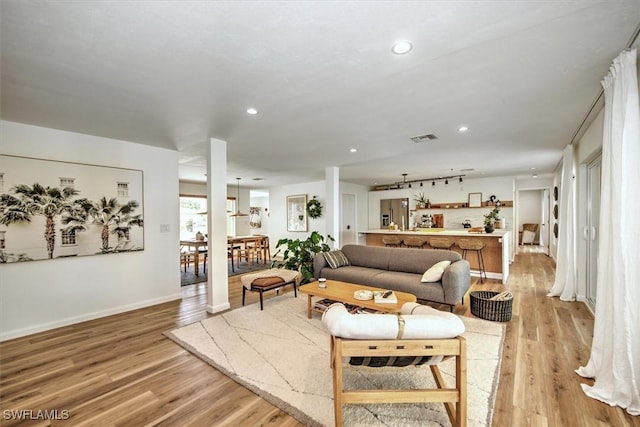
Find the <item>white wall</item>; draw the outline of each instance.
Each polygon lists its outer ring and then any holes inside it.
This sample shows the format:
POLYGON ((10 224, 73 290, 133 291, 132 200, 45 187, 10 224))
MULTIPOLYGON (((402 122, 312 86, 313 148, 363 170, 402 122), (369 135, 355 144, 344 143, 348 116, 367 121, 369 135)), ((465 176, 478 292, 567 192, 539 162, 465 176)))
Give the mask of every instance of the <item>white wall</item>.
POLYGON ((82 321, 181 298, 178 256, 179 225, 178 188, 178 152, 144 145, 4 121, 0 121, 0 152, 12 155, 143 170, 144 199, 144 250, 139 252, 68 258, 9 264, 0 264, 0 339, 4 340, 82 321), (160 233, 161 225, 168 225, 170 232, 160 233))
POLYGON ((270 231, 269 235, 273 253, 278 240, 283 238, 298 239, 304 240, 310 235, 312 231, 316 231, 325 237, 327 236, 325 219, 326 217, 326 185, 325 181, 316 181, 314 182, 294 184, 280 187, 273 187, 269 189, 269 198, 270 210, 269 225, 270 231), (306 194, 309 201, 315 195, 320 201, 325 209, 323 209, 323 214, 320 218, 314 219, 308 218, 308 232, 291 232, 287 231, 287 217, 286 204, 287 196, 298 195, 302 195, 306 194))
MULTIPOLYGON (((457 204, 468 203, 468 193, 482 193, 482 202, 487 201, 491 195, 495 195, 498 200, 514 200, 513 183, 513 177, 493 177, 489 178, 465 179, 460 184, 457 179, 452 179, 449 184, 444 184, 444 181, 437 181, 435 187, 426 181, 422 188, 417 183, 412 184, 412 188, 407 188, 395 190, 371 191, 368 197, 369 208, 368 213, 368 229, 380 229, 380 200, 384 199, 403 198, 408 197, 410 202, 409 206, 410 210, 414 210, 416 206, 415 198, 421 193, 434 204, 448 203, 452 205, 457 204)), ((444 214, 444 226, 448 228, 463 228, 462 223, 468 218, 473 226, 483 226, 484 214, 489 212, 491 208, 482 209, 476 208, 459 208, 457 209, 430 209, 428 214, 440 213, 444 214)), ((513 208, 502 207, 500 215, 506 219, 506 228, 513 228, 513 208)), ((410 220, 407 227, 411 224, 410 220)))
MULTIPOLYGON (((326 207, 326 181, 317 181, 307 183, 294 184, 280 187, 273 187, 269 189, 269 203, 270 207, 269 226, 269 234, 273 253, 278 240, 284 238, 299 239, 304 240, 315 230, 326 238, 327 234, 326 221, 328 213, 326 207), (323 215, 317 219, 308 218, 308 232, 287 232, 286 213, 286 197, 290 195, 306 194, 309 201, 315 195, 323 205, 323 215)), ((367 198, 368 188, 363 186, 348 183, 340 182, 340 201, 342 194, 354 194, 356 198, 356 230, 362 230, 361 223, 366 227, 367 219, 367 198)), ((358 243, 364 243, 362 236, 358 236, 358 243)))

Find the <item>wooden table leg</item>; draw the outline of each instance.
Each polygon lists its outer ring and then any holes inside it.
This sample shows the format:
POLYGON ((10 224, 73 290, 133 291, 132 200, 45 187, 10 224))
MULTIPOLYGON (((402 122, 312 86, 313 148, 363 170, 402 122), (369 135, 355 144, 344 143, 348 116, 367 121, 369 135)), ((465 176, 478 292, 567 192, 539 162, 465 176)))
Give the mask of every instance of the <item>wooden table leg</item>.
MULTIPOLYGON (((311 319, 312 317, 312 295, 309 294, 308 297, 308 302, 307 306, 308 312, 308 319, 311 319)), ((295 284, 294 285, 295 287, 295 284)))
POLYGON ((197 245, 194 252, 194 272, 196 276, 199 276, 199 251, 197 245))

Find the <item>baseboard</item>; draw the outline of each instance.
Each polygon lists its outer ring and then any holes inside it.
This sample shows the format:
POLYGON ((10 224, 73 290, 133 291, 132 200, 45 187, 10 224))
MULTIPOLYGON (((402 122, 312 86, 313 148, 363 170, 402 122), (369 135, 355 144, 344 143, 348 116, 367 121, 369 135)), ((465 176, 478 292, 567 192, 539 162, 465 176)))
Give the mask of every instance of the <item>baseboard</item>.
POLYGON ((0 334, 0 342, 33 334, 46 331, 57 328, 71 325, 112 315, 126 312, 159 304, 171 301, 182 299, 182 293, 177 293, 171 295, 130 304, 109 309, 85 314, 51 322, 44 323, 29 327, 5 332, 0 334))
POLYGON ((230 305, 227 301, 227 303, 221 304, 215 306, 207 305, 205 310, 209 313, 213 314, 230 309, 230 305))
MULTIPOLYGON (((486 277, 490 279, 494 279, 501 280, 503 279, 503 274, 501 273, 490 272, 486 272, 486 277)), ((480 277, 480 273, 476 270, 471 270, 469 275, 476 277, 480 277)))

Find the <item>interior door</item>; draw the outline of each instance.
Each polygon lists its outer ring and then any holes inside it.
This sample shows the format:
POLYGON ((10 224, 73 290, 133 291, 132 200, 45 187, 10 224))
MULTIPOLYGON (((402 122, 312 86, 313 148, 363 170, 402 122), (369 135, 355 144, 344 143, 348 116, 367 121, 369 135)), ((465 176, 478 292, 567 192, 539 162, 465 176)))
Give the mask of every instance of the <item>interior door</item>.
POLYGON ((601 161, 600 155, 599 157, 587 165, 587 218, 584 236, 586 240, 587 260, 586 289, 586 298, 589 305, 595 310, 596 297, 597 293, 597 269, 598 247, 598 233, 600 210, 601 161))
POLYGON ((349 244, 357 244, 356 231, 356 211, 355 194, 348 194, 342 193, 342 204, 340 226, 340 241, 342 245, 349 244))

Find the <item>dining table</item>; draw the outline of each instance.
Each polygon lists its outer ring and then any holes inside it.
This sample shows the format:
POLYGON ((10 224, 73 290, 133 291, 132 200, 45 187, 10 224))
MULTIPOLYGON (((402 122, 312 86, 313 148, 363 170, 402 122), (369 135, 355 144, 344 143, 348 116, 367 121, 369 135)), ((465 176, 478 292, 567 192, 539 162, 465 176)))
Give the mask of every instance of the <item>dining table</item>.
MULTIPOLYGON (((193 247, 194 263, 194 274, 199 277, 199 256, 203 247, 206 251, 208 244, 208 239, 199 240, 194 238, 192 239, 180 239, 180 245, 187 247, 191 250, 193 247)), ((247 243, 263 240, 269 238, 265 235, 242 235, 238 236, 227 236, 227 244, 232 248, 243 245, 246 250, 247 243)), ((266 263, 266 258, 264 262, 266 263)))

